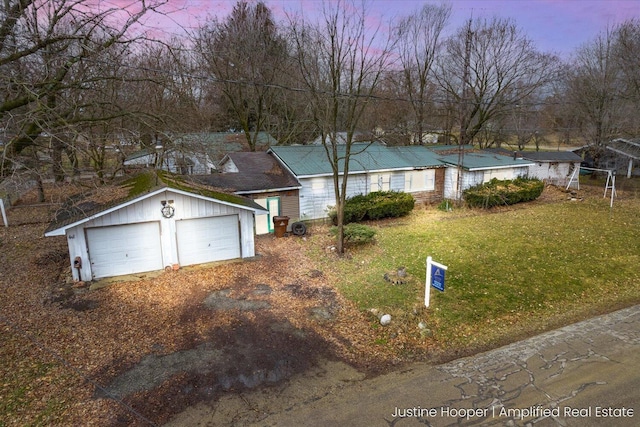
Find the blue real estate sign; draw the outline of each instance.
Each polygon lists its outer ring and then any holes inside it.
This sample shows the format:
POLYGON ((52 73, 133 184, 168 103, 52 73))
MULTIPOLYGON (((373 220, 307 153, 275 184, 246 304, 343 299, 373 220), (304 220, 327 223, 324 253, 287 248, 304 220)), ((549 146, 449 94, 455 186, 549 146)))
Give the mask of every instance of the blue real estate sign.
POLYGON ((440 267, 439 265, 431 264, 431 286, 432 286, 440 291, 444 291, 445 287, 445 274, 446 270, 440 267))
POLYGON ((425 296, 425 306, 429 308, 430 302, 430 288, 433 287, 443 292, 445 288, 445 273, 448 267, 442 264, 433 261, 431 256, 427 256, 426 271, 425 296))

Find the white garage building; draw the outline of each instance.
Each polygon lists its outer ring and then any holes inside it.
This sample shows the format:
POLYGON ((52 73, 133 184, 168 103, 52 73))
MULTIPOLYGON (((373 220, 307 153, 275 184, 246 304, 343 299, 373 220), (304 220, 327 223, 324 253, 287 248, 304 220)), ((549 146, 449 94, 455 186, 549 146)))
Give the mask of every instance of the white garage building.
POLYGON ((113 194, 120 194, 125 196, 102 204, 95 201, 103 198, 108 189, 101 189, 103 195, 90 197, 71 202, 45 232, 45 236, 66 236, 69 249, 73 278, 84 281, 107 277, 131 274, 223 260, 251 257, 255 256, 254 233, 254 215, 266 213, 265 209, 249 199, 201 188, 193 189, 186 188, 184 183, 171 182, 164 173, 160 179, 131 180, 111 190, 113 194), (154 182, 153 188, 141 190, 139 182, 154 182))

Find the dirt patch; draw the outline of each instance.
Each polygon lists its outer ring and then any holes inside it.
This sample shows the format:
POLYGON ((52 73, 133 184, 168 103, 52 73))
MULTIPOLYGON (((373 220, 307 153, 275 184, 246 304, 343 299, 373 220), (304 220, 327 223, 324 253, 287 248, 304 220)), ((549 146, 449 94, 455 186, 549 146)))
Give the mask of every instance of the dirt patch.
MULTIPOLYGON (((182 374, 182 379, 172 383, 171 389, 180 391, 171 398, 182 396, 190 404, 195 400, 210 399, 222 392, 231 390, 238 391, 280 381, 304 370, 313 364, 319 355, 315 349, 321 342, 320 338, 296 328, 288 322, 270 318, 262 318, 258 324, 247 319, 238 319, 231 328, 217 328, 212 331, 208 340, 194 348, 165 354, 151 354, 146 356, 132 368, 117 376, 108 386, 97 392, 97 397, 111 397, 120 399, 142 392, 149 392, 160 386, 167 381, 182 374), (197 379, 196 384, 191 381, 197 379)), ((149 399, 150 392, 144 396, 149 399)))
POLYGON ((212 293, 204 299, 203 304, 207 307, 213 310, 230 310, 251 311, 270 308, 269 302, 262 300, 255 300, 230 298, 231 289, 224 289, 212 293))

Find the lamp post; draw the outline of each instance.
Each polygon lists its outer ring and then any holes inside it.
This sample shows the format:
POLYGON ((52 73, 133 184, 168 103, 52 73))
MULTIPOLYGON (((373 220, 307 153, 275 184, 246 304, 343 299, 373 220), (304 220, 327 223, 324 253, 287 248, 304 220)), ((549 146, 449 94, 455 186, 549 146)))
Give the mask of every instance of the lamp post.
POLYGON ((155 159, 154 166, 157 170, 162 168, 163 158, 163 147, 162 145, 158 143, 154 147, 156 151, 155 155, 155 159))

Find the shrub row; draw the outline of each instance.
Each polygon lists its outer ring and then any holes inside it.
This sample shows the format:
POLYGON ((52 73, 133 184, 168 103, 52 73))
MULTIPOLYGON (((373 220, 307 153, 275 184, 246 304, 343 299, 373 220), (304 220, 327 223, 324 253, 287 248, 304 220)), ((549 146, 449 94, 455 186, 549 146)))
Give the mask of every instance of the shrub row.
POLYGON ((541 180, 525 178, 517 178, 513 180, 498 180, 494 178, 487 183, 472 187, 464 191, 464 199, 467 205, 471 207, 476 207, 489 208, 502 205, 511 205, 522 202, 534 200, 540 196, 544 188, 544 184, 541 180))
MULTIPOLYGON (((402 192, 388 191, 371 192, 366 195, 357 195, 347 199, 344 208, 344 224, 366 220, 374 220, 388 218, 400 217, 408 214, 415 207, 415 200, 410 194, 402 192)), ((337 224, 337 214, 335 210, 330 211, 329 215, 334 225, 337 224)))

